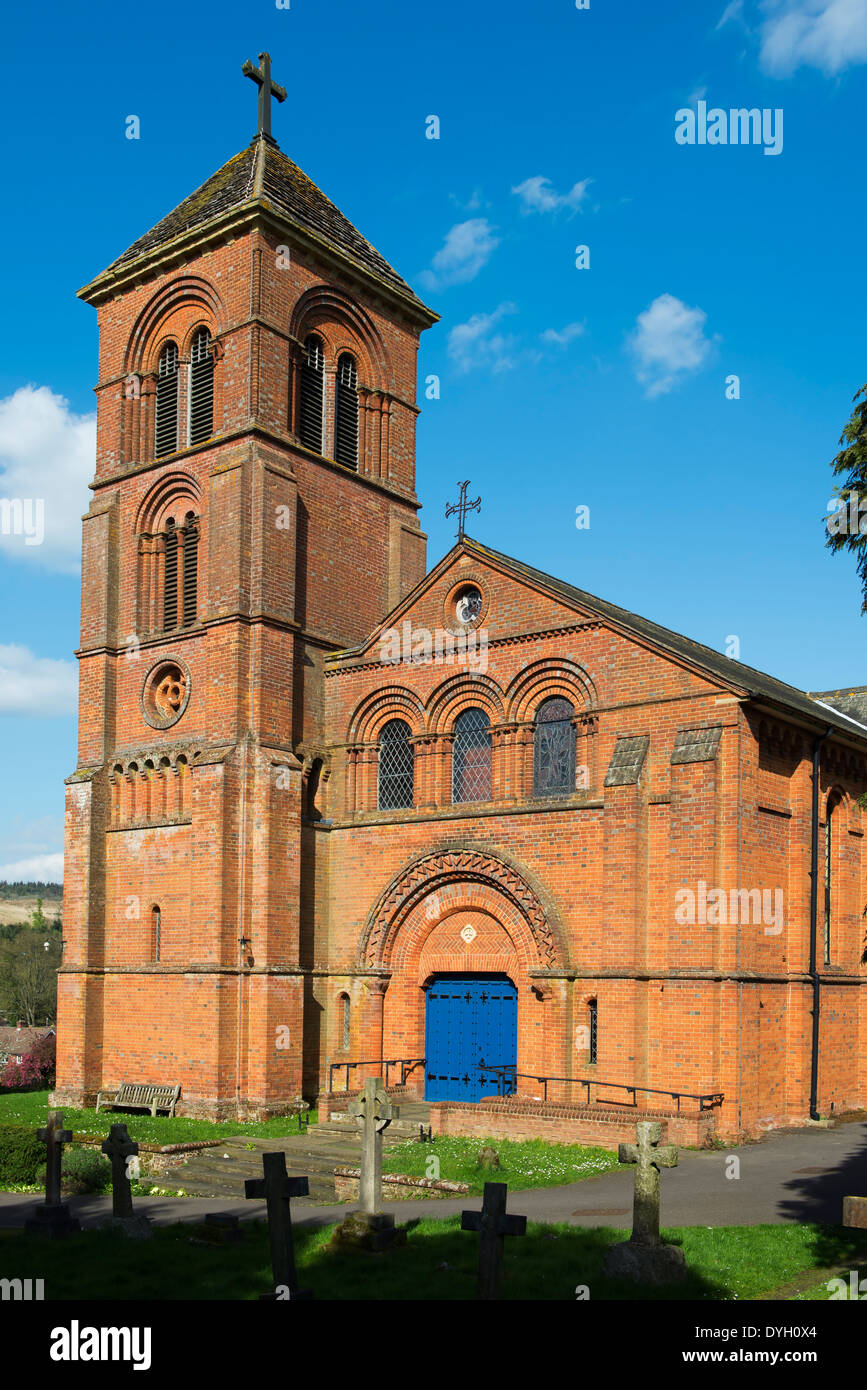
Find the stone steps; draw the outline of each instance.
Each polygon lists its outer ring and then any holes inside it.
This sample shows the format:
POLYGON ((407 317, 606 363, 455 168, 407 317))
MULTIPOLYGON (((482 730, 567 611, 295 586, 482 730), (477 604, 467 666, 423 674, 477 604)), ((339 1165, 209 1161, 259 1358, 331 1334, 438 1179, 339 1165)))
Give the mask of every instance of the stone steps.
MULTIPOLYGON (((353 1117, 341 1114, 336 1120, 310 1126, 306 1132, 279 1138, 247 1138, 236 1136, 224 1140, 219 1146, 192 1153, 185 1164, 152 1179, 159 1187, 178 1187, 191 1195, 238 1198, 243 1196, 245 1179, 262 1177, 262 1153, 281 1151, 286 1154, 287 1172, 291 1175, 306 1175, 309 1180, 309 1198, 299 1200, 327 1204, 336 1202, 333 1170, 338 1167, 360 1167, 361 1141, 359 1129, 353 1117)), ((409 1138, 417 1138, 419 1121, 394 1122, 383 1134, 383 1146, 386 1151, 409 1138)))

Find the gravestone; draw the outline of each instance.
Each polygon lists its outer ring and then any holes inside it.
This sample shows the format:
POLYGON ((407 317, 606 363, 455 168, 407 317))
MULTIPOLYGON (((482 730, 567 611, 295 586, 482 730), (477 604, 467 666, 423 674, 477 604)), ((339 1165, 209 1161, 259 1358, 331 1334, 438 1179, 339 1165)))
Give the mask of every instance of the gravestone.
POLYGON ((394 1217, 382 1212, 382 1136, 385 1129, 399 1114, 399 1108, 392 1104, 379 1077, 366 1079, 363 1093, 349 1105, 349 1110, 362 1130, 362 1153, 359 1192, 360 1204, 358 1210, 349 1214, 335 1230, 333 1238, 335 1245, 357 1247, 377 1251, 383 1250, 396 1241, 402 1244, 406 1234, 395 1232, 394 1217))
POLYGON ((505 1183, 485 1183, 481 1211, 462 1211, 461 1216, 461 1230, 480 1232, 479 1264, 477 1288, 477 1300, 498 1300, 502 1271, 505 1236, 526 1234, 526 1216, 506 1214, 506 1206, 508 1189, 505 1183))
POLYGON ((309 1290, 299 1290, 295 1263, 290 1201, 292 1197, 307 1196, 309 1191, 308 1177, 289 1177, 286 1168, 286 1156, 284 1152, 266 1152, 262 1155, 264 1178, 245 1180, 245 1195, 247 1199, 264 1198, 267 1205, 271 1259, 275 1292, 259 1295, 262 1301, 310 1300, 313 1296, 309 1290))
POLYGON ((80 1230, 79 1221, 72 1217, 68 1205, 61 1201, 61 1175, 63 1145, 72 1141, 72 1132, 63 1128, 63 1116, 61 1111, 49 1111, 47 1127, 37 1130, 37 1138, 46 1144, 47 1155, 45 1184, 46 1192, 45 1201, 31 1218, 25 1222, 25 1232, 60 1238, 80 1230))
POLYGON ((101 1151, 110 1159, 112 1171, 112 1218, 108 1224, 111 1229, 129 1238, 138 1239, 152 1239, 150 1224, 144 1215, 134 1213, 131 1189, 131 1175, 137 1171, 130 1160, 138 1159, 139 1145, 131 1140, 125 1124, 111 1124, 109 1137, 101 1143, 101 1151))
POLYGON ((606 1254, 603 1267, 604 1276, 654 1284, 676 1282, 685 1278, 687 1273, 684 1254, 680 1248, 662 1243, 660 1235, 660 1169, 677 1165, 677 1149, 674 1145, 659 1146, 662 1125, 657 1122, 638 1122, 637 1127, 637 1143, 619 1145, 618 1156, 620 1164, 636 1164, 633 1213, 633 1230, 629 1241, 611 1247, 606 1254))
POLYGON ((867 1229, 867 1197, 853 1196, 848 1196, 843 1198, 843 1212, 842 1223, 845 1227, 861 1229, 867 1229))

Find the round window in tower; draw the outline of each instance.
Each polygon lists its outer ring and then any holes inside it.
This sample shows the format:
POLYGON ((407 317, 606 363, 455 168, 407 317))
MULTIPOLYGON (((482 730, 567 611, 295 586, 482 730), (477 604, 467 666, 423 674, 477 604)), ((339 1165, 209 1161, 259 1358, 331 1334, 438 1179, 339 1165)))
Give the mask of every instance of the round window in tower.
POLYGON ((185 662, 176 659, 161 661, 148 672, 143 685, 141 696, 141 709, 145 722, 155 728, 168 728, 179 720, 187 708, 190 694, 190 672, 185 662))

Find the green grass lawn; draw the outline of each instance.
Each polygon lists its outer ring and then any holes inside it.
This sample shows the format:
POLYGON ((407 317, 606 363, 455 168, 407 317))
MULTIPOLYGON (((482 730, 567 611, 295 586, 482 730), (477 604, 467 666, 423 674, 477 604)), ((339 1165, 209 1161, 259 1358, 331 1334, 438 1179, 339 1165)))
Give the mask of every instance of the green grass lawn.
MULTIPOLYGON (((821 1282, 805 1289, 793 1297, 793 1301, 839 1301, 841 1292, 837 1286, 829 1287, 829 1278, 823 1278, 821 1282)), ((838 1277, 843 1279, 845 1286, 845 1295, 847 1302, 852 1296, 852 1284, 850 1278, 849 1268, 856 1271, 859 1283, 863 1280, 864 1284, 857 1296, 860 1302, 867 1299, 867 1266, 863 1263, 852 1262, 848 1269, 840 1273, 838 1277)))
POLYGON ((386 1151, 383 1156, 383 1171, 467 1183, 472 1193, 482 1193, 484 1181, 503 1181, 513 1190, 563 1185, 618 1168, 617 1154, 602 1148, 548 1143, 540 1140, 518 1141, 442 1136, 429 1143, 409 1140, 386 1151), (499 1155, 501 1168, 486 1172, 478 1169, 476 1164, 479 1151, 486 1143, 492 1145, 499 1155))
MULTIPOLYGON (((163 1145, 237 1136, 281 1137, 299 1131, 296 1117, 286 1116, 259 1122, 243 1123, 235 1121, 213 1122, 182 1117, 152 1116, 147 1114, 108 1110, 97 1112, 93 1109, 81 1110, 64 1108, 64 1123, 77 1136, 85 1135, 107 1137, 111 1123, 125 1123, 131 1138, 138 1142, 163 1145)), ((0 1124, 18 1124, 31 1125, 35 1128, 45 1124, 48 1110, 48 1091, 0 1093, 0 1124)), ((316 1122, 316 1111, 311 1111, 311 1124, 316 1122)))
MULTIPOLYGON (((587 1286, 592 1300, 637 1299, 645 1301, 748 1300, 767 1293, 812 1268, 823 1269, 865 1253, 856 1232, 837 1227, 783 1225, 721 1228, 689 1227, 664 1231, 666 1239, 683 1246, 690 1273, 684 1284, 656 1290, 603 1279, 601 1271, 606 1247, 624 1238, 622 1231, 529 1223, 526 1236, 507 1239, 502 1292, 503 1299, 575 1300, 577 1286, 587 1286)), ((214 1247, 192 1243, 203 1230, 186 1224, 155 1229, 152 1242, 135 1243, 99 1230, 55 1242, 13 1231, 0 1231, 0 1277, 44 1278, 46 1299, 143 1300, 254 1299, 271 1288, 266 1226, 257 1222, 242 1224, 243 1238, 238 1244, 214 1247)), ((331 1228, 295 1230, 300 1281, 321 1300, 472 1300, 475 1296, 478 1236, 460 1231, 459 1217, 409 1222, 407 1245, 378 1255, 327 1250, 331 1228)))

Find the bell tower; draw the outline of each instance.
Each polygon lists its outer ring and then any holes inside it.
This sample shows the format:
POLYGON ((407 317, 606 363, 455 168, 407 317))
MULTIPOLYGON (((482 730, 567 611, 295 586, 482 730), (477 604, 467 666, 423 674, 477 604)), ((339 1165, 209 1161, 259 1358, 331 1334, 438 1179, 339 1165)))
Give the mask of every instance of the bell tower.
POLYGON ((316 950, 301 939, 305 868, 303 825, 322 736, 323 662, 330 652, 360 642, 423 576, 426 556, 415 491, 416 357, 420 332, 437 317, 274 141, 270 101, 285 98, 262 54, 242 69, 258 85, 258 126, 254 140, 78 293, 97 309, 100 335, 97 456, 92 503, 83 523, 78 767, 67 782, 63 965, 59 976, 57 1101, 80 1104, 123 1081, 181 1083, 180 1114, 251 1115, 278 1108, 301 1092, 306 980, 316 950))

